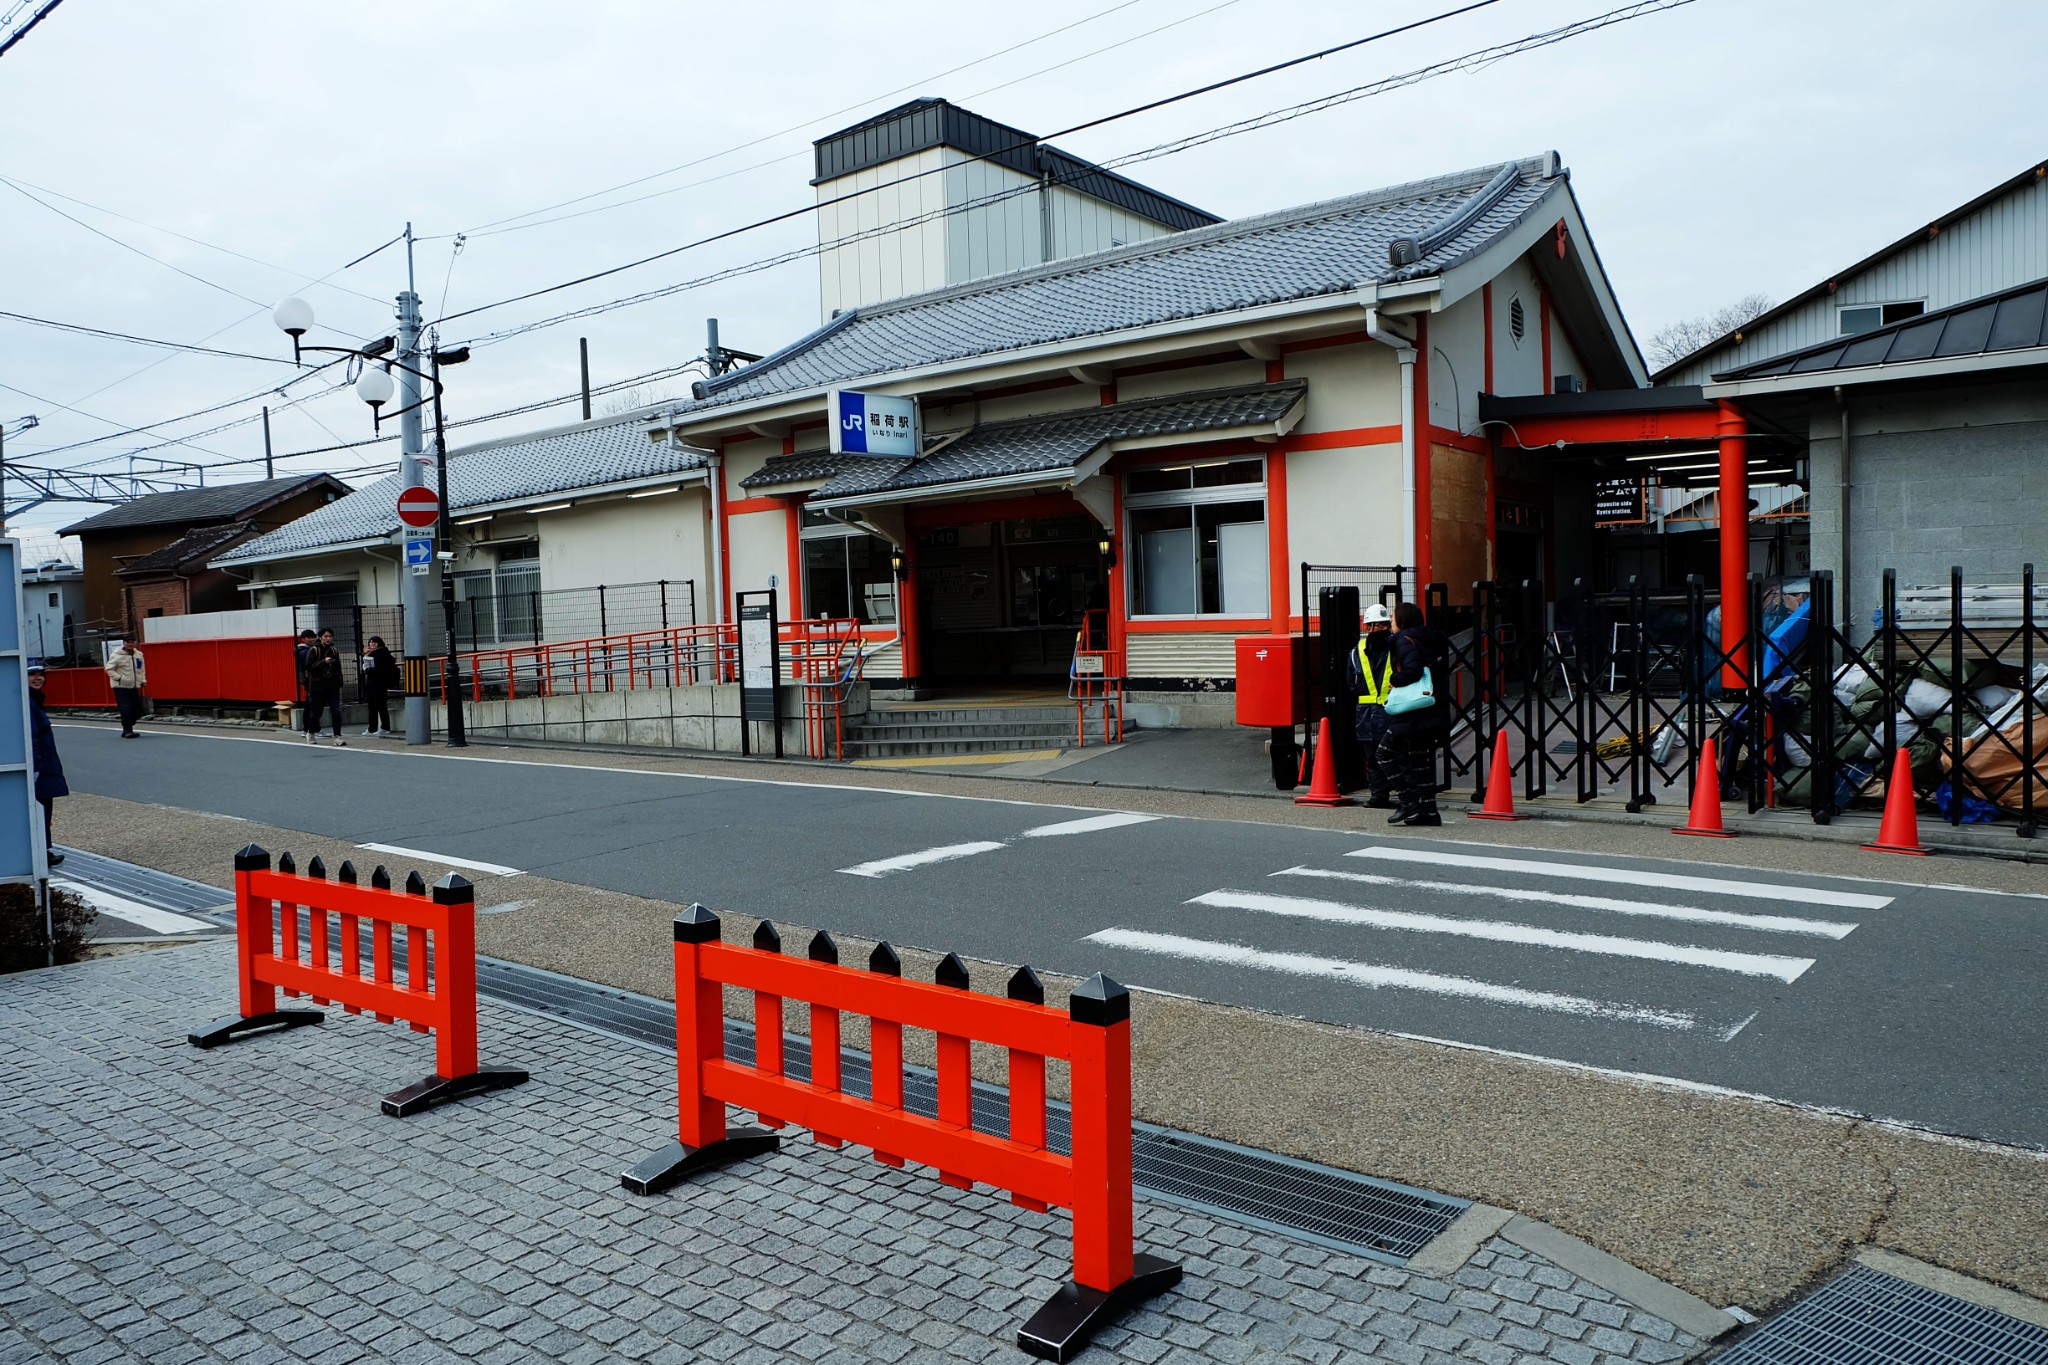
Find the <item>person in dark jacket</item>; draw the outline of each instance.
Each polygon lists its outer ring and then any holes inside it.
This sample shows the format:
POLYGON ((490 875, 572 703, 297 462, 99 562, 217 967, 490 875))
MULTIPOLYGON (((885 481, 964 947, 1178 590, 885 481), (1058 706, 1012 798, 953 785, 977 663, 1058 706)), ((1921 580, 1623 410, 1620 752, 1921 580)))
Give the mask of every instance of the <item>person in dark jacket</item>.
POLYGON ((53 801, 70 793, 55 742, 53 727, 47 713, 44 691, 47 681, 45 667, 41 661, 30 661, 27 673, 30 706, 29 710, 35 797, 43 808, 48 866, 55 867, 64 862, 64 855, 55 851, 53 835, 53 801))
POLYGON ((1378 757, 1379 745, 1390 722, 1383 706, 1392 684, 1392 616, 1384 605, 1373 602, 1362 611, 1359 643, 1347 662, 1350 691, 1356 694, 1355 732, 1365 763, 1370 796, 1368 807, 1394 809, 1388 772, 1378 757))
POLYGON ((1437 807, 1434 750, 1446 727, 1448 712, 1447 671, 1442 638, 1426 626, 1421 610, 1411 602, 1401 602, 1393 611, 1396 631, 1389 645, 1393 666, 1391 682, 1394 689, 1408 686, 1428 677, 1435 700, 1432 705, 1391 715, 1379 748, 1378 763, 1387 772, 1399 803, 1388 823, 1416 827, 1441 826, 1441 817, 1437 807))
POLYGON ((392 734, 388 699, 391 691, 401 685, 402 677, 399 665, 380 636, 370 636, 362 662, 362 686, 369 711, 365 736, 388 736, 392 734))
POLYGON ((332 739, 339 745, 346 745, 342 734, 341 693, 344 679, 343 662, 335 645, 333 631, 326 628, 305 654, 305 674, 307 690, 306 731, 309 743, 317 743, 320 720, 324 712, 332 714, 332 739))

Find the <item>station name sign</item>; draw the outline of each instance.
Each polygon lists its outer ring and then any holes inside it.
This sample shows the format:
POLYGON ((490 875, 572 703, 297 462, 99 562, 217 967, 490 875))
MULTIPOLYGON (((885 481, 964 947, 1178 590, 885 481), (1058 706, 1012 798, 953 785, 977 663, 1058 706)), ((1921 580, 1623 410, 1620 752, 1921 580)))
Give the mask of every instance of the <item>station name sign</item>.
POLYGON ((834 454, 867 455, 909 459, 919 455, 921 431, 917 399, 839 389, 829 392, 829 451, 834 454))

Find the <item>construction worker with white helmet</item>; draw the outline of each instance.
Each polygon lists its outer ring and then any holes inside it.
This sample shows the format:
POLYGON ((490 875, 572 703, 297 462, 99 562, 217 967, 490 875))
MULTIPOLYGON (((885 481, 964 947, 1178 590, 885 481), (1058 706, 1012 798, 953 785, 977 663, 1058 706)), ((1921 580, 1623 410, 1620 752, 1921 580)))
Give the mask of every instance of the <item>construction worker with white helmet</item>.
POLYGON ((1378 758, 1381 742, 1390 722, 1384 707, 1394 665, 1391 653, 1392 616, 1387 607, 1376 602, 1365 607, 1360 616, 1361 625, 1358 645, 1348 661, 1349 684, 1358 697, 1355 718, 1356 735, 1366 764, 1366 775, 1371 794, 1367 805, 1378 808, 1393 808, 1389 775, 1378 758))

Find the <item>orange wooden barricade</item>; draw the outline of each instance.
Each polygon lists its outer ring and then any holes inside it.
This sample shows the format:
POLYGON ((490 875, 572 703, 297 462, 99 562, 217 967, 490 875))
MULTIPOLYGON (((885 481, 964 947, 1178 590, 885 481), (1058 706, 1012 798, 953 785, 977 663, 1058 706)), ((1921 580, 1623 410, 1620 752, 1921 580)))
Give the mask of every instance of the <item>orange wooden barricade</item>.
POLYGON ((1129 1002, 1125 988, 1099 974, 1074 991, 1067 1011, 1045 1006, 1037 976, 1026 966, 1011 980, 1007 999, 970 992, 966 967, 952 954, 940 965, 935 985, 902 980, 898 955, 884 942, 863 971, 840 965, 835 942, 820 931, 803 959, 783 955, 774 925, 763 922, 751 948, 721 943, 719 918, 695 904, 674 922, 679 1094, 677 1140, 623 1174, 626 1189, 651 1194, 701 1171, 774 1149, 780 1139, 759 1129, 726 1127, 726 1103, 754 1111, 768 1127, 801 1124, 829 1146, 858 1142, 891 1166, 911 1161, 937 1168, 943 1181, 964 1189, 979 1181, 1010 1191, 1013 1202, 1028 1208, 1067 1207, 1073 1212, 1074 1278, 1020 1330, 1019 1345, 1032 1354, 1062 1361, 1081 1348, 1092 1333, 1127 1306, 1177 1284, 1181 1267, 1134 1251, 1129 1002), (1009 1135, 985 1135, 971 1125, 970 1046, 977 1041, 1009 1049, 1009 1135), (902 1029, 925 1029, 937 1035, 937 1118, 911 1112, 904 1106, 902 1029), (754 992, 756 1056, 750 1067, 724 1057, 723 990, 727 985, 754 992), (846 1093, 840 1069, 840 1016, 849 1012, 870 1018, 870 1096, 846 1093), (1069 1066, 1071 1156, 1047 1148, 1044 1063, 1052 1057, 1069 1066), (810 1005, 812 1068, 807 1082, 785 1072, 783 1010, 792 998, 810 1005))
POLYGON ((428 889, 417 872, 409 875, 404 892, 393 891, 385 868, 376 867, 368 887, 359 886, 353 865, 344 861, 332 883, 317 856, 301 875, 286 852, 273 872, 268 852, 252 844, 235 856, 239 1014, 215 1022, 187 1039, 195 1047, 210 1048, 256 1029, 321 1023, 317 1009, 278 1009, 278 991, 388 1022, 405 1021, 414 1031, 436 1035, 436 1073, 383 1099, 383 1112, 400 1117, 461 1096, 523 1083, 528 1077, 522 1069, 478 1066, 473 887, 453 873, 428 889), (403 929, 403 980, 398 974, 396 933, 403 929), (365 962, 363 930, 369 928, 368 958, 365 962), (302 943, 300 907, 306 911, 302 943))

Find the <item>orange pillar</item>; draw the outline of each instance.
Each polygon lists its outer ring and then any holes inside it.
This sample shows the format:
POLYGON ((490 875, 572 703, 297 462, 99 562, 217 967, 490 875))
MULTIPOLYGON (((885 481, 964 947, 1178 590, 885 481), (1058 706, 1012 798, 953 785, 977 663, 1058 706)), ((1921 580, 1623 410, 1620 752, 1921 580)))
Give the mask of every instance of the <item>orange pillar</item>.
POLYGON ((1745 420, 1732 402, 1718 401, 1720 566, 1721 650, 1729 657, 1723 671, 1723 689, 1737 692, 1747 686, 1748 588, 1749 555, 1748 538, 1749 498, 1745 420))
POLYGON ((918 618, 918 591, 917 558, 914 533, 906 532, 906 542, 901 547, 906 576, 897 582, 897 627, 899 636, 902 674, 906 686, 913 685, 921 669, 921 643, 918 618))

